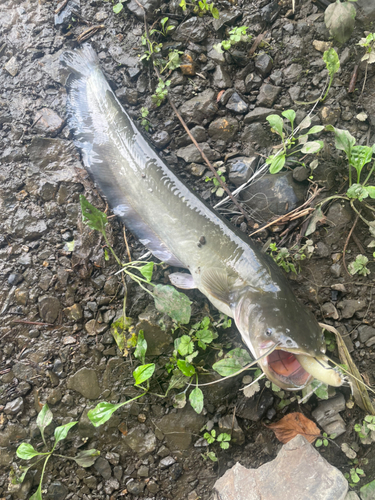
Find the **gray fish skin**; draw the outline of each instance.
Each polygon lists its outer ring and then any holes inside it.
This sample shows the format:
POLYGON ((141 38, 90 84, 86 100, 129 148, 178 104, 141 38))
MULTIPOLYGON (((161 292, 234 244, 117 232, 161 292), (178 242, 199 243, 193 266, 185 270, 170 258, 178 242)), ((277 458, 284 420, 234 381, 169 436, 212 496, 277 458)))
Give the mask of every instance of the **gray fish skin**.
MULTIPOLYGON (((64 53, 60 62, 69 75, 66 80, 68 121, 76 145, 80 151, 84 165, 116 214, 123 220, 126 225, 157 258, 172 265, 188 269, 191 274, 177 277, 182 288, 197 288, 221 311, 233 318, 246 344, 256 359, 277 343, 279 350, 319 357, 325 352, 325 342, 316 319, 295 297, 287 281, 271 258, 264 254, 247 238, 194 194, 166 165, 145 140, 117 99, 101 71, 95 52, 88 44, 79 49, 64 53)), ((269 364, 270 358, 266 358, 260 363, 267 376, 278 385, 286 389, 298 388, 311 380, 309 374, 275 373, 269 364)))

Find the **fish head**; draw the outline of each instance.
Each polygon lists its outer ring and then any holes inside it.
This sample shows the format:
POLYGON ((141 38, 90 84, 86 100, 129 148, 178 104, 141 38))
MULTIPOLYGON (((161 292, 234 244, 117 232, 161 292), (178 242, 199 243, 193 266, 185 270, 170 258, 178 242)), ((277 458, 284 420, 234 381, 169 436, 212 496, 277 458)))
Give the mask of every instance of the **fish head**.
POLYGON ((319 358, 325 353, 326 347, 324 336, 314 316, 288 291, 282 295, 274 293, 257 293, 251 290, 247 290, 239 296, 232 307, 236 324, 245 342, 269 380, 285 390, 298 390, 309 384, 314 377, 303 368, 298 360, 298 355, 309 356, 313 358, 319 358))

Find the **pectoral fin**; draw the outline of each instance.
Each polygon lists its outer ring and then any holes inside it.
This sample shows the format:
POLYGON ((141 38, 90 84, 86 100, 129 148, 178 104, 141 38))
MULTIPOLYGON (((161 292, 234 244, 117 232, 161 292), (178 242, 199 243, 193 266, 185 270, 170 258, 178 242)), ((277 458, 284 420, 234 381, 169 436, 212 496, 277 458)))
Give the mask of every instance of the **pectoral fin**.
POLYGON ((172 284, 178 288, 185 289, 192 289, 196 288, 192 275, 188 273, 183 273, 177 272, 169 275, 169 278, 172 284))
POLYGON ((209 268, 203 270, 201 274, 201 284, 204 292, 229 306, 229 294, 228 277, 227 273, 225 269, 217 268, 209 268))

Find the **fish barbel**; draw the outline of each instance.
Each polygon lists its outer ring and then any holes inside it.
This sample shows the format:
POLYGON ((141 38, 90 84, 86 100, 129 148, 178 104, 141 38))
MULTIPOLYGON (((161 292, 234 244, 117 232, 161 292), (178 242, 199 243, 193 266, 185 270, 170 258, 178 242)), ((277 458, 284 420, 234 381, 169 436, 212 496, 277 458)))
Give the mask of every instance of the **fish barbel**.
POLYGON ((198 288, 217 309, 233 318, 246 345, 256 359, 263 356, 259 363, 268 378, 280 387, 286 389, 299 389, 307 385, 317 374, 321 364, 325 379, 332 385, 342 385, 341 377, 323 361, 325 350, 324 336, 314 316, 298 301, 285 277, 272 259, 192 192, 166 165, 150 146, 120 104, 101 71, 95 51, 87 44, 79 49, 65 52, 60 60, 68 75, 66 80, 68 121, 76 146, 80 150, 84 165, 116 214, 139 240, 159 259, 173 266, 187 269, 190 273, 175 273, 171 275, 172 284, 181 288, 198 288), (277 346, 268 356, 263 355, 277 346))

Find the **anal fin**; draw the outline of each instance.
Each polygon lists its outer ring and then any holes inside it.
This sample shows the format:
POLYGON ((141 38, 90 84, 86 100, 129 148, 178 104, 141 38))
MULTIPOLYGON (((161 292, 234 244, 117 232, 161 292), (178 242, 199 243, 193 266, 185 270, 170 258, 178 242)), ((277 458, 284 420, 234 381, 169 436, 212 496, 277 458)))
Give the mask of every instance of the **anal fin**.
POLYGON ((229 296, 228 275, 226 270, 221 268, 208 268, 201 271, 201 284, 204 290, 207 294, 212 296, 216 299, 229 305, 229 296))
POLYGON ((172 284, 178 288, 185 289, 192 289, 196 288, 193 277, 192 275, 188 273, 183 273, 177 272, 169 275, 169 278, 172 284))

